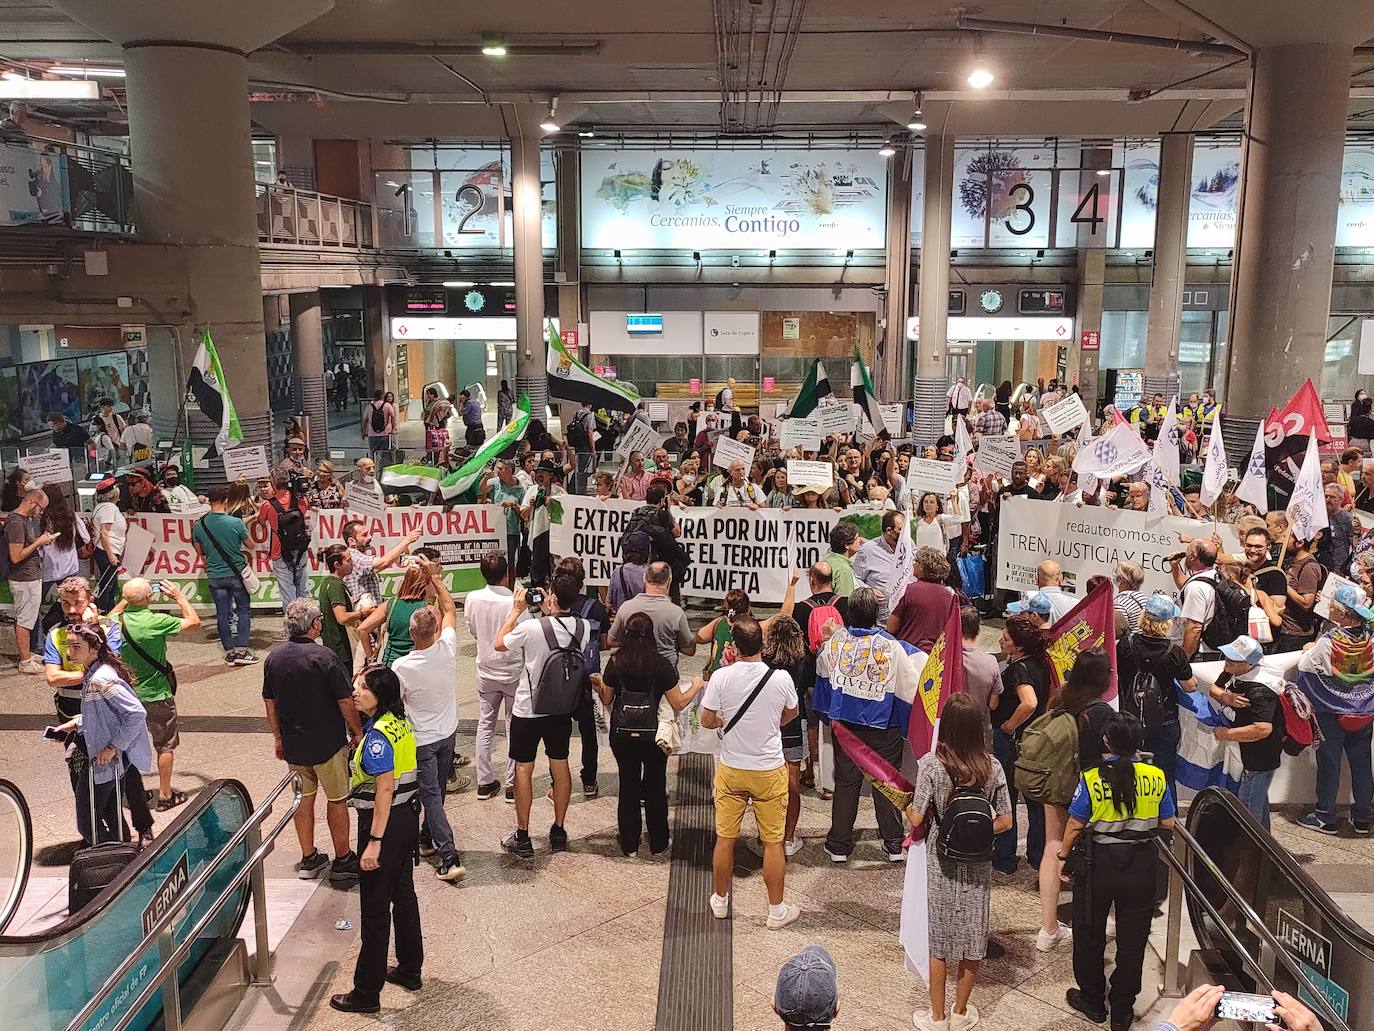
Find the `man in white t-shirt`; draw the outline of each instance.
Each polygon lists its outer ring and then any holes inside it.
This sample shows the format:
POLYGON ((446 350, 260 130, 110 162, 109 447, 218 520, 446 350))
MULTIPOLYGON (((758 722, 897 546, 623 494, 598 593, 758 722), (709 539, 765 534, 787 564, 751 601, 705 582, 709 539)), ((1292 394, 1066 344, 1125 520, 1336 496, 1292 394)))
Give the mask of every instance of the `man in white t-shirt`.
POLYGON ((548 834, 551 851, 566 851, 569 839, 563 825, 571 795, 571 774, 568 760, 573 713, 555 715, 534 713, 534 695, 547 659, 553 654, 545 635, 546 627, 559 647, 583 650, 589 641, 590 623, 570 613, 578 594, 578 579, 564 572, 554 575, 551 589, 545 596, 545 616, 521 620, 527 609, 525 589, 515 589, 511 611, 494 639, 495 652, 519 656, 522 671, 516 689, 510 726, 509 755, 516 762, 515 791, 517 830, 501 843, 504 850, 524 860, 535 854, 528 830, 533 791, 532 782, 535 759, 542 740, 553 780, 554 821, 548 834))
POLYGON ((1202 634, 1214 617, 1217 603, 1216 568, 1217 548, 1210 540, 1195 539, 1188 546, 1182 557, 1183 569, 1180 569, 1180 557, 1171 555, 1169 559, 1174 582, 1180 587, 1183 635, 1181 646, 1191 661, 1200 651, 1215 656, 1215 651, 1203 645, 1202 634))
POLYGON ((701 727, 724 729, 715 773, 716 841, 713 857, 714 892, 710 899, 711 914, 720 920, 728 917, 735 847, 745 809, 752 806, 764 852, 763 874, 769 901, 767 928, 778 929, 797 920, 800 908, 784 902, 785 857, 783 844, 788 793, 788 774, 782 745, 781 726, 798 716, 798 696, 790 675, 782 670, 771 671, 761 662, 762 630, 756 619, 748 615, 736 619, 731 632, 739 658, 734 663, 716 670, 706 684, 701 703, 701 727))
POLYGON ((427 605, 413 612, 408 623, 413 651, 393 662, 392 669, 399 678, 407 717, 413 728, 416 743, 417 779, 424 816, 419 848, 421 855, 438 855, 437 878, 454 883, 466 874, 444 807, 447 780, 453 764, 458 715, 456 696, 457 622, 456 606, 442 578, 442 566, 421 556, 416 563, 430 578, 435 590, 437 610, 427 605))
POLYGON ((508 743, 516 690, 523 667, 520 656, 511 652, 496 652, 494 640, 513 608, 513 593, 505 584, 510 560, 505 552, 498 549, 485 553, 480 562, 480 569, 487 586, 465 596, 464 612, 469 631, 477 646, 476 664, 479 713, 476 734, 475 768, 478 800, 492 798, 504 787, 506 802, 514 802, 515 762, 508 757, 504 777, 498 782, 492 769, 491 752, 496 722, 504 703, 506 735, 508 743))

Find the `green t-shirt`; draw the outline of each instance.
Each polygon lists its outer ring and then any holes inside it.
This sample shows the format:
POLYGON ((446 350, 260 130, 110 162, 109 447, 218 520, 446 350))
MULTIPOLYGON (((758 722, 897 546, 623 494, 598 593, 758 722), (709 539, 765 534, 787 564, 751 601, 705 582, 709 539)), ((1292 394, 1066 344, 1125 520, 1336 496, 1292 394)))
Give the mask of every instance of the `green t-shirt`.
POLYGON ((243 520, 227 513, 210 512, 198 521, 192 531, 193 540, 199 542, 204 554, 208 579, 223 579, 237 577, 246 563, 242 551, 242 545, 249 540, 248 530, 243 520), (221 549, 237 564, 233 566, 227 565, 220 553, 221 549), (207 535, 207 531, 213 537, 214 543, 207 535), (214 542, 220 544, 218 549, 214 542))
POLYGON ((414 645, 410 636, 409 621, 412 613, 428 604, 424 599, 397 599, 390 600, 387 627, 387 638, 381 661, 389 667, 396 659, 408 654, 413 650, 414 645))
POLYGON ((353 664, 350 639, 346 627, 338 622, 334 613, 334 605, 341 605, 350 613, 353 609, 347 589, 342 580, 336 576, 325 576, 319 583, 318 600, 322 616, 322 628, 320 642, 338 655, 347 669, 352 670, 353 664))
POLYGON ((142 702, 158 701, 171 697, 171 688, 165 676, 156 670, 138 654, 135 644, 157 662, 167 667, 167 639, 181 631, 181 618, 144 607, 126 609, 120 618, 123 625, 124 646, 122 650, 122 657, 136 677, 135 692, 142 702))

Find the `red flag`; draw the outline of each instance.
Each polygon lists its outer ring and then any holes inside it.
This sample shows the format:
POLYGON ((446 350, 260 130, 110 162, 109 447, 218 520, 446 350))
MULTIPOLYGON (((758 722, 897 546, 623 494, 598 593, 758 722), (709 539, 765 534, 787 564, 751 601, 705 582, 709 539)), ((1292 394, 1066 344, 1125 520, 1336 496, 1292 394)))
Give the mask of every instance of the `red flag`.
POLYGON ((916 697, 913 702, 909 724, 908 742, 917 760, 929 752, 934 738, 934 728, 947 698, 964 690, 963 640, 960 608, 956 597, 951 599, 944 629, 930 651, 920 675, 916 697))
POLYGON ((1052 640, 1047 651, 1053 684, 1052 692, 1058 690, 1081 652, 1096 647, 1103 647, 1109 656, 1112 672, 1111 684, 1104 699, 1110 701, 1117 697, 1115 615, 1111 580, 1104 580, 1051 627, 1052 640))
POLYGON ((1315 436, 1319 444, 1329 444, 1332 438, 1319 398, 1309 378, 1293 396, 1283 410, 1272 412, 1265 425, 1266 464, 1269 484, 1273 487, 1281 505, 1285 505, 1289 499, 1307 449, 1308 437, 1315 436))
POLYGON ((838 720, 832 720, 831 727, 835 741, 847 754, 874 788, 888 799, 901 812, 911 805, 914 794, 914 786, 895 768, 838 720))

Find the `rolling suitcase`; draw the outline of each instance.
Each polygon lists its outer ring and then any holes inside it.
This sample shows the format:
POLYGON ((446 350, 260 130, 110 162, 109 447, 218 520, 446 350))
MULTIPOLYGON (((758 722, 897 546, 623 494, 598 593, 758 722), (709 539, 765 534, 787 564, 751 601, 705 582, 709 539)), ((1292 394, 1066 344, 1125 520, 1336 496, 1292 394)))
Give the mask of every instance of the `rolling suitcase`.
MULTIPOLYGON (((79 849, 73 857, 69 872, 69 914, 74 914, 91 902, 111 883, 138 854, 139 847, 131 841, 114 841, 101 843, 79 849)), ((126 825, 124 820, 122 794, 123 774, 115 778, 114 797, 116 818, 122 835, 126 825)), ((88 779, 92 833, 95 834, 99 823, 95 802, 95 784, 92 770, 88 770, 88 779)))

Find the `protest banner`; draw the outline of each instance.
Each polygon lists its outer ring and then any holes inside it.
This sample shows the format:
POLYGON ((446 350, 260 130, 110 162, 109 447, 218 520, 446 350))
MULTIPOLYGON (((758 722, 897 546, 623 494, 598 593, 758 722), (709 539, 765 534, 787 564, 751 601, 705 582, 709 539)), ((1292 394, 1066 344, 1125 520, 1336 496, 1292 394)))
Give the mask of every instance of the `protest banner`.
POLYGON ((821 429, 824 434, 842 433, 852 433, 856 425, 855 411, 849 402, 837 404, 821 404, 814 411, 810 417, 817 420, 821 429))
POLYGON ((1168 556, 1183 550, 1178 533, 1209 539, 1214 529, 1221 534, 1223 551, 1234 552, 1240 550, 1233 526, 1168 516, 1156 516, 1149 513, 1010 497, 1001 504, 996 587, 1012 591, 1035 590, 1035 566, 1048 559, 1058 562, 1063 570, 1065 592, 1082 598, 1088 578, 1095 575, 1111 576, 1117 563, 1126 559, 1142 566, 1146 576, 1141 590, 1147 594, 1159 591, 1175 597, 1178 592, 1169 569, 1168 556))
POLYGON ((1012 465, 1020 459, 1020 448, 1018 439, 1013 435, 985 435, 980 438, 975 454, 974 469, 987 475, 1000 475, 1005 479, 1010 477, 1012 465))
POLYGON ((834 485, 834 466, 828 462, 805 461, 789 459, 787 463, 787 480, 791 486, 819 486, 829 489, 834 485))
POLYGON ((798 446, 805 451, 819 451, 823 434, 817 419, 785 419, 779 425, 779 444, 782 451, 786 452, 798 446))
MULTIPOLYGON (((776 603, 782 600, 793 570, 806 570, 829 551, 829 532, 841 518, 855 523, 863 537, 877 536, 882 515, 873 512, 814 510, 675 508, 671 511, 681 530, 678 539, 692 561, 682 593, 690 597, 723 598, 730 588, 742 588, 754 602, 776 603)), ((552 555, 578 555, 583 561, 588 585, 605 585, 620 562, 619 543, 631 515, 641 505, 633 501, 605 501, 565 494, 550 506, 551 527, 550 548, 552 555)), ((804 574, 797 585, 797 599, 808 596, 804 574)))
POLYGON ((1042 418, 1053 434, 1061 435, 1074 429, 1086 422, 1088 418, 1088 413, 1079 394, 1070 393, 1065 398, 1046 408, 1041 412, 1042 418))
POLYGON ((752 467, 756 449, 753 447, 727 437, 722 437, 716 443, 714 451, 714 465, 728 471, 733 462, 737 460, 743 461, 747 476, 752 467))
POLYGON ((923 493, 934 493, 943 500, 956 484, 955 463, 913 458, 910 462, 906 478, 907 490, 913 497, 913 506, 923 493))
POLYGON ((268 477, 270 473, 264 446, 239 446, 223 453, 222 458, 226 479, 231 483, 240 478, 250 481, 268 477))
POLYGON ((57 484, 70 483, 73 478, 68 452, 64 449, 55 449, 44 452, 19 456, 19 465, 31 475, 31 489, 39 489, 48 484, 57 484))
MULTIPOLYGON (((444 569, 445 584, 457 596, 485 586, 478 566, 481 558, 488 550, 505 547, 505 517, 498 507, 487 505, 459 506, 447 511, 441 505, 386 508, 384 515, 369 519, 373 554, 380 555, 394 548, 410 530, 421 530, 421 543, 439 550, 444 569)), ((129 516, 130 527, 141 526, 154 538, 140 574, 150 579, 167 580, 178 586, 194 605, 212 605, 203 561, 191 543, 195 517, 149 513, 129 516)), ((347 510, 329 509, 312 512, 312 540, 307 559, 314 591, 326 573, 318 553, 329 545, 342 542, 342 524, 355 517, 347 510)), ((280 596, 269 558, 268 527, 260 521, 251 528, 252 563, 263 584, 252 600, 254 605, 269 608, 280 607, 280 596)), ((393 594, 405 571, 399 566, 380 572, 385 594, 393 594)))
POLYGON ((634 420, 618 441, 615 453, 618 457, 627 458, 631 452, 638 451, 647 458, 654 448, 660 446, 664 438, 649 425, 639 420, 634 420))
POLYGON ((349 512, 368 518, 384 518, 387 511, 387 507, 382 497, 373 491, 367 489, 355 481, 349 481, 345 486, 345 507, 349 512))

